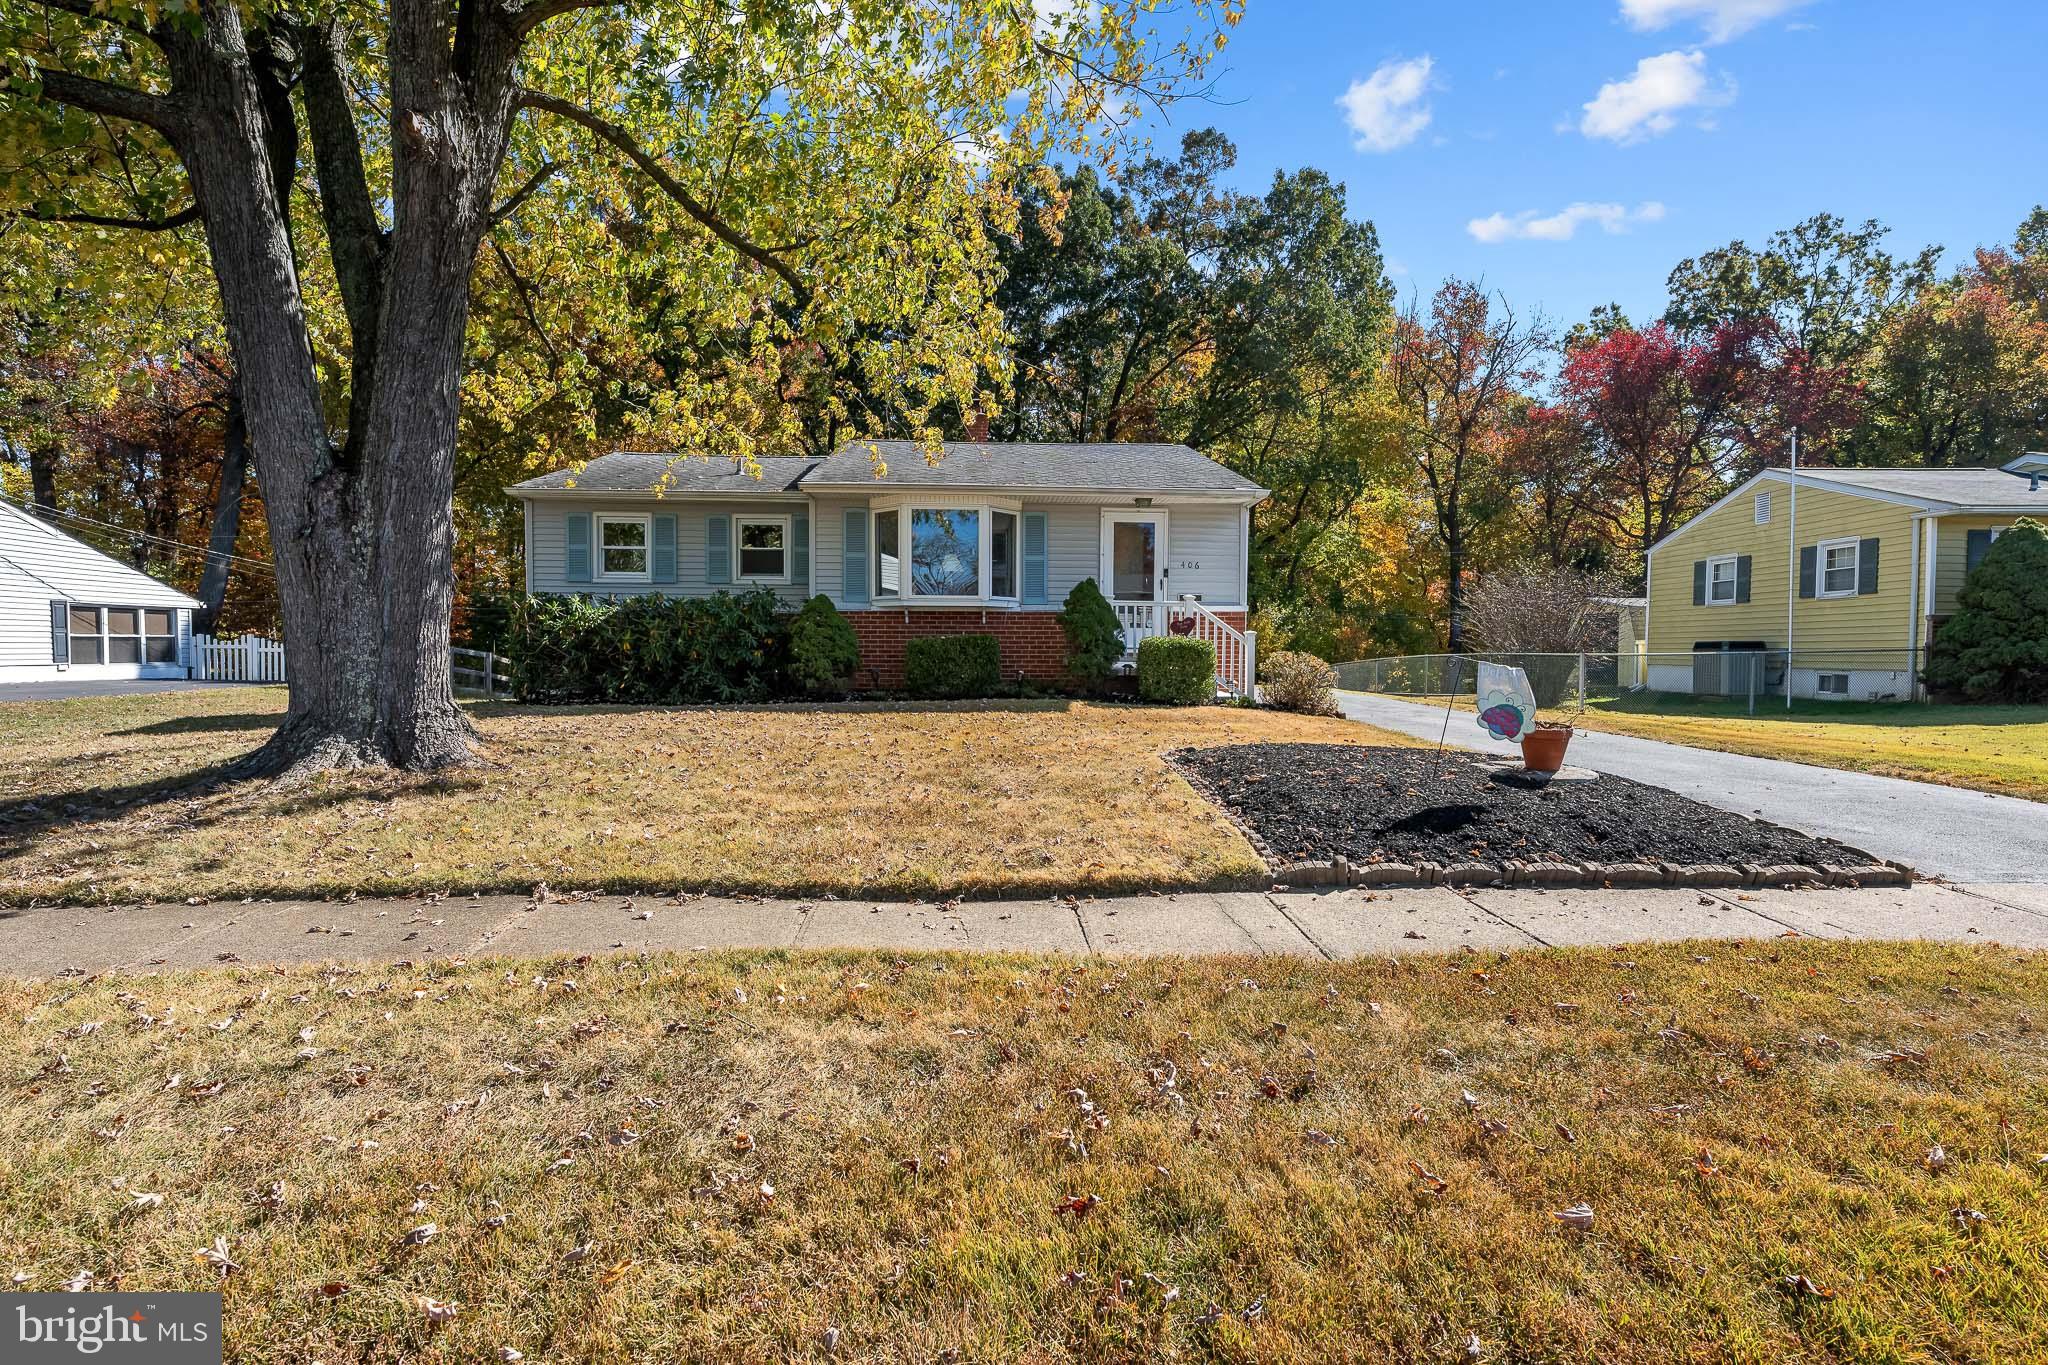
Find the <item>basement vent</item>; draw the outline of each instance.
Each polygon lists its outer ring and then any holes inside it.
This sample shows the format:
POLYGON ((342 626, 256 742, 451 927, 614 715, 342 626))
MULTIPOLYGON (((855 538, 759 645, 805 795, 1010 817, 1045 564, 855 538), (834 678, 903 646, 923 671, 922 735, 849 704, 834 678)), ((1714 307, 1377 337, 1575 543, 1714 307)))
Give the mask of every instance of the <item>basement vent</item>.
POLYGON ((1845 671, 1836 673, 1822 673, 1817 676, 1817 692, 1821 695, 1846 696, 1849 691, 1849 676, 1845 671))

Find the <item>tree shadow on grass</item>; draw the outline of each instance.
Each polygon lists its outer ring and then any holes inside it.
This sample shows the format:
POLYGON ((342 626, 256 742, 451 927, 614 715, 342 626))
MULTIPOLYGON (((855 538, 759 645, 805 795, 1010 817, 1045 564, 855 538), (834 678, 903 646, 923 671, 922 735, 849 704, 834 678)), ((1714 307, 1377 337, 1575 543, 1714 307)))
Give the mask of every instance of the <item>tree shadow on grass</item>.
MULTIPOLYGON (((267 779, 239 776, 240 755, 177 776, 120 786, 108 786, 0 801, 0 862, 33 853, 42 837, 59 828, 68 832, 110 826, 161 807, 181 806, 175 827, 168 830, 153 825, 128 837, 105 833, 96 835, 95 857, 111 857, 127 846, 159 841, 240 818, 260 803, 262 818, 271 820, 303 817, 353 803, 386 800, 393 794, 364 782, 339 781, 282 786, 267 779)), ((464 770, 421 780, 420 789, 439 795, 462 795, 480 788, 486 779, 483 770, 464 770)))
POLYGON ((147 736, 276 729, 279 722, 279 713, 243 713, 191 716, 156 722, 110 733, 121 736, 147 736))
POLYGON ((581 702, 554 704, 532 703, 483 703, 466 708, 477 718, 553 717, 711 713, 758 715, 801 715, 933 713, 948 714, 1003 713, 1034 714, 1068 712, 1079 702, 1110 706, 1128 699, 1057 697, 948 700, 926 699, 865 699, 678 704, 581 702))

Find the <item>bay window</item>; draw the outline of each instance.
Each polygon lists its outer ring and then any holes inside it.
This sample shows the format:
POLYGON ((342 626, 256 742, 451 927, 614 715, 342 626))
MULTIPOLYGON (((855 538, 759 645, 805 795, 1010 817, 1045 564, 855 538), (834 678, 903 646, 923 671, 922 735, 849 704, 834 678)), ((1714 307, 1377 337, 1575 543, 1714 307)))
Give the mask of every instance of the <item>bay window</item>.
POLYGON ((872 518, 874 548, 872 596, 877 601, 1012 602, 1018 596, 1018 504, 1005 501, 918 501, 902 497, 877 505, 872 518))

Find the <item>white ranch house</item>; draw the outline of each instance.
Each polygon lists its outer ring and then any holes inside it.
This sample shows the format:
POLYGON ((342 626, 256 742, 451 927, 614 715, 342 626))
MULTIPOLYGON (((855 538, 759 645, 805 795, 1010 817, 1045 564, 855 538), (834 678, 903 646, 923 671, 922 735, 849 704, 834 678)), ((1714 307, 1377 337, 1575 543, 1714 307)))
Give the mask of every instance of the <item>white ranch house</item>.
POLYGON ((0 684, 61 679, 185 678, 193 658, 192 613, 200 602, 102 553, 11 504, 0 502, 0 684))

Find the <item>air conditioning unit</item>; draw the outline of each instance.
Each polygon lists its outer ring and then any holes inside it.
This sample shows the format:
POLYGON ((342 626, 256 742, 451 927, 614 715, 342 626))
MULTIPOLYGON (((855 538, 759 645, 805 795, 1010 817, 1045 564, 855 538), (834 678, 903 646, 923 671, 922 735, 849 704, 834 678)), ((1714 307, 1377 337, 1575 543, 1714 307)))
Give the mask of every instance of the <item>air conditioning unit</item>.
POLYGON ((1822 673, 1817 675, 1817 694, 1825 696, 1846 696, 1849 691, 1849 674, 1842 672, 1836 673, 1822 673))

